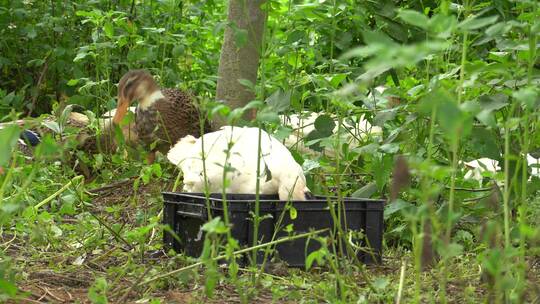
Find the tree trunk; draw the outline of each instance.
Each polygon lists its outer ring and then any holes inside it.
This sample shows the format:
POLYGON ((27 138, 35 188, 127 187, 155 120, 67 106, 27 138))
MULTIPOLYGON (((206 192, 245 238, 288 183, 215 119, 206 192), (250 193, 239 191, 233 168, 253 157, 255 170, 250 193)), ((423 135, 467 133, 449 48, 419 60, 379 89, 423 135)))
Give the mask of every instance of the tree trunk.
MULTIPOLYGON (((229 24, 225 30, 219 65, 216 99, 223 102, 232 109, 238 108, 244 106, 255 98, 255 93, 240 83, 239 79, 246 79, 255 84, 257 80, 258 67, 261 53, 261 47, 266 17, 266 12, 261 9, 261 5, 267 0, 229 0, 228 19, 229 24), (242 35, 246 38, 241 45, 237 45, 237 40, 242 40, 242 35)), ((214 129, 221 127, 226 123, 223 117, 215 117, 212 123, 214 129)), ((256 113, 252 112, 247 115, 246 119, 252 119, 256 113)))

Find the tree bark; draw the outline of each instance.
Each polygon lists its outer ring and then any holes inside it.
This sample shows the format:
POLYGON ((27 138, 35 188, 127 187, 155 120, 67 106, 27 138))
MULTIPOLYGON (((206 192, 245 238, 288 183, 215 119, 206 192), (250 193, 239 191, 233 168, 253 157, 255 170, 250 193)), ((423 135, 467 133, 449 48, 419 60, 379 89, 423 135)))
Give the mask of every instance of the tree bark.
MULTIPOLYGON (((220 56, 216 97, 217 101, 222 101, 232 109, 238 108, 244 106, 255 98, 255 93, 240 83, 239 79, 246 79, 255 84, 257 80, 257 74, 261 52, 262 40, 267 13, 261 9, 261 5, 267 0, 230 0, 228 12, 228 25, 225 30, 223 43, 220 56), (247 32, 247 38, 242 46, 237 44, 235 32, 242 31, 247 32)), ((212 122, 213 129, 217 129, 226 123, 224 117, 215 117, 212 122)), ((255 112, 250 112, 246 118, 249 119, 254 118, 255 112)))

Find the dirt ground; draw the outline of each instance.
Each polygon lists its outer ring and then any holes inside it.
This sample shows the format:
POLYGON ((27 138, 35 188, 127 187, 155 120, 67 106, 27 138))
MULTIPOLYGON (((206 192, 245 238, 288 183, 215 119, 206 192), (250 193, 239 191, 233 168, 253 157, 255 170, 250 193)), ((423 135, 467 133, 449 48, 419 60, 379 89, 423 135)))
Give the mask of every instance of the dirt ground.
MULTIPOLYGON (((150 301, 140 301, 141 297, 159 299, 164 303, 241 303, 235 287, 222 282, 218 283, 214 296, 211 300, 204 296, 204 286, 195 282, 182 285, 148 289, 144 287, 135 287, 143 279, 149 277, 152 271, 164 271, 158 266, 167 264, 171 259, 163 252, 148 250, 136 263, 129 266, 147 270, 137 275, 121 275, 111 282, 111 269, 122 269, 126 264, 126 259, 132 258, 133 249, 120 242, 111 243, 106 250, 87 254, 81 263, 74 263, 74 257, 58 248, 45 245, 39 254, 25 249, 28 240, 17 236, 3 234, 1 242, 7 245, 6 252, 24 272, 17 284, 24 293, 17 301, 11 301, 7 303, 90 303, 89 292, 97 277, 107 277, 109 286, 107 288, 108 303, 150 303, 150 301)), ((88 211, 95 215, 106 225, 117 223, 120 217, 122 226, 135 227, 137 220, 137 212, 144 210, 156 212, 156 206, 147 204, 149 196, 159 196, 162 185, 151 184, 142 187, 133 195, 133 180, 129 179, 90 191, 93 203, 88 211), (136 197, 137 208, 120 208, 120 214, 113 218, 106 208, 120 204, 126 205, 126 197, 136 197)), ((451 275, 447 290, 451 298, 462 299, 462 295, 470 292, 473 299, 484 296, 486 292, 485 284, 480 281, 478 269, 470 269, 470 273, 451 275)), ((366 267, 370 274, 385 276, 390 279, 393 286, 399 279, 401 260, 399 255, 385 256, 382 265, 366 267)), ((534 284, 529 293, 540 295, 540 258, 529 260, 530 270, 528 274, 531 282, 538 282, 535 291, 534 284)), ((275 300, 270 290, 262 289, 252 303, 295 303, 295 301, 275 300)), ((433 288, 437 288, 438 274, 426 273, 423 279, 426 287, 433 281, 433 288)), ((153 231, 151 242, 155 244, 161 242, 159 231, 153 231)), ((61 220, 67 223, 77 224, 77 218, 67 216, 61 220)), ((165 189, 170 189, 173 185, 166 185, 165 189)), ((358 279, 359 284, 363 281, 360 275, 358 279)), ((313 272, 305 275, 313 276, 313 272)))

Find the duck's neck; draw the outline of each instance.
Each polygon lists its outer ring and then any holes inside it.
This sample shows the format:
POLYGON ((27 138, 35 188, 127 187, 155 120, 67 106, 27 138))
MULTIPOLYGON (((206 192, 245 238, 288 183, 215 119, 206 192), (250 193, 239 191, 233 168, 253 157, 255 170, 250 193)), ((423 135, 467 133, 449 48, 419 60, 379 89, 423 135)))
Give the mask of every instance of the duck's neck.
POLYGON ((142 99, 139 102, 139 106, 142 110, 146 110, 150 107, 157 101, 160 99, 164 98, 164 96, 161 90, 157 90, 152 93, 148 95, 147 95, 142 99))

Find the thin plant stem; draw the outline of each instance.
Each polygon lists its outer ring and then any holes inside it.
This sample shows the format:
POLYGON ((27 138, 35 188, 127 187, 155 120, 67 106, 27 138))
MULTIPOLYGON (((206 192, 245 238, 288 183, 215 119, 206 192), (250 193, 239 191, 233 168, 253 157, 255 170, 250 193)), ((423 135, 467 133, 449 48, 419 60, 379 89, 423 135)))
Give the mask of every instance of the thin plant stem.
MULTIPOLYGON (((317 235, 328 230, 329 229, 322 229, 314 231, 297 235, 279 239, 271 242, 265 243, 239 250, 233 252, 234 257, 235 256, 252 251, 286 242, 317 235)), ((181 272, 196 268, 204 264, 204 262, 198 262, 188 266, 180 268, 164 274, 158 275, 143 282, 138 285, 145 285, 155 281, 161 279, 172 276, 181 272)), ((217 261, 229 257, 226 255, 220 255, 212 258, 213 261, 217 261)))

